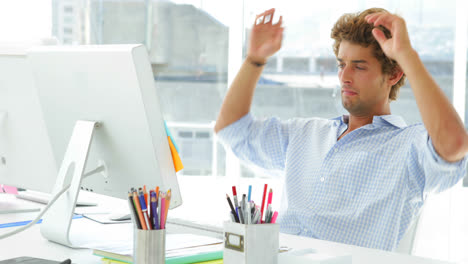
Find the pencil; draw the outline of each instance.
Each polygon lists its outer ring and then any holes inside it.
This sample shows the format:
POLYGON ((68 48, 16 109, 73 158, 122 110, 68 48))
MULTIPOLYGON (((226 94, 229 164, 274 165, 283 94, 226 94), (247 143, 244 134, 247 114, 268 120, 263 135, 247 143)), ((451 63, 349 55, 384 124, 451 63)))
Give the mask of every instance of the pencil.
POLYGON ((159 199, 159 186, 156 186, 155 190, 156 194, 156 199, 159 199))
POLYGON ((139 220, 141 225, 144 231, 148 229, 145 222, 143 214, 141 210, 141 209, 138 196, 135 190, 133 193, 133 199, 135 203, 139 220))
POLYGON ((229 204, 231 211, 234 216, 235 222, 240 223, 239 219, 236 212, 230 199, 228 194, 226 194, 227 200, 229 204))
POLYGON ((164 223, 168 222, 167 221, 168 212, 170 204, 171 196, 171 190, 170 188, 167 192, 166 197, 166 202, 165 215, 165 219, 164 223))
POLYGON ((150 205, 148 197, 148 193, 146 189, 146 185, 144 185, 143 189, 144 199, 147 206, 149 209, 149 203, 150 205))
POLYGON ((163 192, 161 195, 160 216, 160 229, 165 229, 165 209, 166 205, 165 200, 165 196, 163 192))
POLYGON ((139 229, 141 229, 142 228, 136 212, 136 209, 135 204, 133 200, 132 193, 128 191, 129 210, 130 210, 131 217, 134 223, 137 227, 139 229))

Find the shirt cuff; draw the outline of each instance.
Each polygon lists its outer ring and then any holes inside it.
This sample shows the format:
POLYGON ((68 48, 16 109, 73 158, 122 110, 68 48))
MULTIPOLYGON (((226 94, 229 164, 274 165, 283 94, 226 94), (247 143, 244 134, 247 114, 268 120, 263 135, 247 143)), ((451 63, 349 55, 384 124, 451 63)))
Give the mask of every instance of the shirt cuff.
POLYGON ((433 145, 432 139, 429 136, 428 138, 428 145, 431 156, 436 162, 437 163, 442 166, 447 167, 459 168, 460 167, 466 166, 468 155, 464 155, 466 156, 462 159, 458 161, 452 162, 447 161, 440 156, 435 149, 433 145))

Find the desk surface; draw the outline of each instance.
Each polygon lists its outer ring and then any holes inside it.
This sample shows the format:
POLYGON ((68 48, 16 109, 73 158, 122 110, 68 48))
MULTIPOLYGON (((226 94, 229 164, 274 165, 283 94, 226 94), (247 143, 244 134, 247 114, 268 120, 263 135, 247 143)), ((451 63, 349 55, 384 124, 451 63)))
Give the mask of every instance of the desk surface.
MULTIPOLYGON (((40 225, 36 225, 23 232, 8 238, 0 240, 0 260, 23 256, 29 256, 57 260, 72 259, 73 263, 101 263, 100 258, 92 255, 92 249, 74 249, 51 242, 42 237, 40 230, 40 225)), ((337 254, 351 254, 353 259, 353 263, 376 263, 383 264, 387 263, 392 264, 396 263, 400 264, 407 263, 449 263, 441 261, 428 259, 378 250, 365 248, 292 235, 280 234, 280 245, 289 247, 295 249, 313 248, 322 253, 337 254)), ((129 228, 129 224, 106 225, 102 225, 83 218, 73 220, 75 223, 73 229, 80 224, 93 225, 99 229, 104 234, 110 234, 120 228, 124 229, 129 228)), ((34 213, 0 214, 0 224, 4 223, 29 220, 38 213, 34 213)), ((189 228, 172 225, 168 225, 168 232, 191 232, 189 228)), ((0 234, 13 230, 15 228, 0 228, 0 234)), ((87 234, 91 239, 95 235, 94 231, 87 234)), ((87 232, 82 230, 81 233, 87 232)))

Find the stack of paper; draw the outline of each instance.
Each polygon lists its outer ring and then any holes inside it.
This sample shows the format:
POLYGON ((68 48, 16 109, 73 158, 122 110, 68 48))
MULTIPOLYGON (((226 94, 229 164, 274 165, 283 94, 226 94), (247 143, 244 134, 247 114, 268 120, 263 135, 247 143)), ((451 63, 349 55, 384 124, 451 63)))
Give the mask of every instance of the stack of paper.
MULTIPOLYGON (((189 234, 166 234, 166 264, 195 263, 206 261, 218 260, 222 259, 223 253, 223 249, 222 240, 215 238, 204 236, 189 234)), ((118 245, 95 248, 92 253, 97 256, 103 257, 103 263, 111 264, 112 263, 132 263, 133 259, 132 255, 133 251, 133 247, 128 244, 124 245, 118 245)))

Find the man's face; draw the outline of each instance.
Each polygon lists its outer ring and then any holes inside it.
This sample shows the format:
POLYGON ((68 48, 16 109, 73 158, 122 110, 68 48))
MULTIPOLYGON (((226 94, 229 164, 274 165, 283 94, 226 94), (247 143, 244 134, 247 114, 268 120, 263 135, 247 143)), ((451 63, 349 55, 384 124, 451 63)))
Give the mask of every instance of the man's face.
POLYGON ((340 45, 337 58, 338 66, 338 76, 340 80, 341 88, 341 95, 343 107, 351 114, 356 116, 360 116, 372 114, 379 114, 387 103, 389 102, 388 98, 391 86, 388 83, 388 79, 387 75, 382 74, 381 65, 377 59, 373 56, 371 47, 366 48, 357 44, 353 44, 348 41, 343 41, 340 45))

